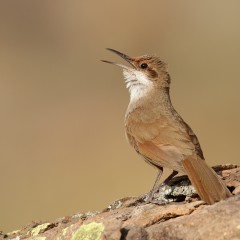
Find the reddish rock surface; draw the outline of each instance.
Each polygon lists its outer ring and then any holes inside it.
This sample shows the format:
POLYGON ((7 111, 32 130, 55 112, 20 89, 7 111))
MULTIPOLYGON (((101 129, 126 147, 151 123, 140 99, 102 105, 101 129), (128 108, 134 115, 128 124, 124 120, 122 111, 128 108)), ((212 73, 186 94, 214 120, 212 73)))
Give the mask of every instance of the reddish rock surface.
POLYGON ((148 240, 162 239, 171 240, 200 240, 227 239, 231 240, 240 239, 240 167, 235 165, 214 166, 214 168, 225 182, 233 194, 233 197, 212 205, 207 205, 200 200, 186 177, 176 177, 168 187, 163 187, 160 193, 155 195, 156 202, 160 201, 166 203, 161 205, 144 203, 144 195, 140 197, 129 197, 118 200, 102 211, 96 212, 80 213, 72 216, 61 218, 52 223, 35 222, 16 232, 7 234, 0 233, 0 239, 30 239, 43 240, 47 239, 98 240, 139 240, 143 239, 148 240))

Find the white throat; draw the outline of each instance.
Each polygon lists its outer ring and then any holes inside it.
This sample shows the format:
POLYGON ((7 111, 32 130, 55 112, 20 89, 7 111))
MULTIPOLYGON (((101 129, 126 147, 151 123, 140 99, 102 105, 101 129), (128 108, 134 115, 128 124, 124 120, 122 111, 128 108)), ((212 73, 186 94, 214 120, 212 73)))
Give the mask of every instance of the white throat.
POLYGON ((124 70, 123 73, 125 79, 126 85, 130 93, 130 100, 131 102, 136 101, 144 97, 148 94, 148 92, 152 90, 153 86, 153 85, 152 81, 148 79, 146 75, 141 72, 137 71, 138 70, 132 71, 124 70))

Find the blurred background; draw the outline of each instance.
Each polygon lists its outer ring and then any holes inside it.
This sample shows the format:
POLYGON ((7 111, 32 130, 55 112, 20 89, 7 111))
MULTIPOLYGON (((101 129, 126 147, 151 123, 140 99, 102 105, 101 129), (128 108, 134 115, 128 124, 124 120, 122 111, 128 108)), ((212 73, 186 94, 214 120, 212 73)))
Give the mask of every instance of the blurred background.
POLYGON ((120 69, 99 61, 103 59, 122 62, 120 58, 105 50, 106 47, 114 48, 131 56, 146 54, 156 54, 169 64, 169 70, 172 77, 171 95, 174 106, 193 129, 199 138, 207 161, 211 165, 230 163, 240 163, 238 151, 239 146, 240 116, 239 100, 240 74, 239 60, 240 56, 240 2, 236 0, 228 1, 221 0, 203 1, 178 0, 166 1, 112 1, 108 0, 98 1, 0 1, 0 171, 0 186, 1 190, 0 203, 0 229, 6 232, 20 228, 33 220, 53 220, 59 217, 83 211, 101 210, 113 201, 123 197, 142 194, 150 190, 156 177, 156 171, 139 158, 125 140, 123 120, 129 98, 120 69))

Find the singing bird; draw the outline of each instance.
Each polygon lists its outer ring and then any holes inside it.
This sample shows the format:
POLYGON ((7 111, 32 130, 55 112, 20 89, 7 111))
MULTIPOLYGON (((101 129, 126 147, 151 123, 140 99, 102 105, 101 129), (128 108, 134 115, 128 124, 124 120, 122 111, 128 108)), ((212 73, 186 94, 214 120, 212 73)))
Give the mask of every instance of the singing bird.
POLYGON ((202 200, 209 204, 225 199, 231 195, 231 193, 216 173, 206 163, 197 137, 189 126, 176 111, 172 105, 169 92, 171 79, 167 68, 167 64, 155 56, 147 55, 136 57, 130 57, 114 49, 106 48, 126 60, 130 66, 122 65, 123 64, 103 60, 103 62, 114 64, 122 68, 126 86, 130 93, 130 102, 127 109, 125 117, 125 130, 127 139, 130 144, 145 161, 158 169, 159 173, 153 187, 148 196, 148 202, 152 201, 155 193, 162 184, 167 184, 178 172, 187 174, 191 182, 197 191, 202 200), (163 168, 168 168, 174 170, 160 185, 160 179, 163 172, 163 168))

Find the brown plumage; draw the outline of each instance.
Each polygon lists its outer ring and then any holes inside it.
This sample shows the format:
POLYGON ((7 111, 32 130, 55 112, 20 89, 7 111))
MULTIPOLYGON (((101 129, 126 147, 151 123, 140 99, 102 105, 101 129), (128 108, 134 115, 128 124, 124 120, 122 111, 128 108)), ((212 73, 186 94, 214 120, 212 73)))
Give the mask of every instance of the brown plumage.
POLYGON ((179 172, 186 173, 202 199, 209 204, 216 202, 231 196, 230 192, 214 171, 205 163, 203 154, 198 139, 192 130, 184 121, 172 106, 169 93, 170 81, 170 76, 167 70, 167 65, 156 56, 145 55, 133 58, 112 49, 108 49, 120 56, 130 63, 131 67, 116 63, 104 61, 122 67, 126 85, 130 93, 130 102, 125 117, 125 123, 126 135, 129 142, 140 156, 146 161, 159 169, 159 174, 152 190, 149 195, 149 201, 151 201, 154 193, 159 187, 159 180, 162 174, 164 166, 174 171, 163 183, 167 184, 168 181, 179 172))

